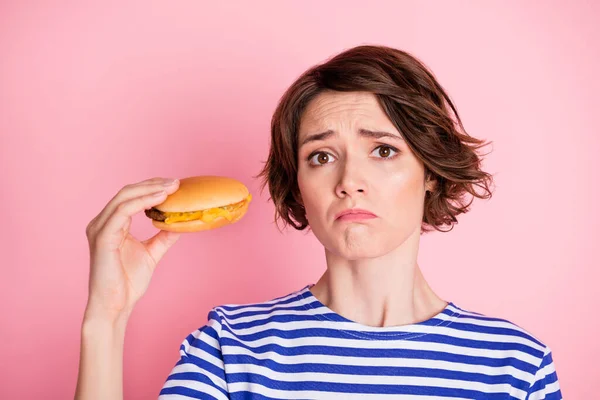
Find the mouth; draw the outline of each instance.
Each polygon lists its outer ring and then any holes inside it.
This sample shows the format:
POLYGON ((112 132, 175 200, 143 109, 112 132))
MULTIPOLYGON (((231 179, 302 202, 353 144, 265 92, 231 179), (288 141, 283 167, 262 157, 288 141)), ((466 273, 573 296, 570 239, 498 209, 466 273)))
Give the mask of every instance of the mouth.
POLYGON ((377 217, 375 214, 367 210, 359 209, 347 209, 337 214, 335 220, 338 221, 356 221, 372 219, 377 217))

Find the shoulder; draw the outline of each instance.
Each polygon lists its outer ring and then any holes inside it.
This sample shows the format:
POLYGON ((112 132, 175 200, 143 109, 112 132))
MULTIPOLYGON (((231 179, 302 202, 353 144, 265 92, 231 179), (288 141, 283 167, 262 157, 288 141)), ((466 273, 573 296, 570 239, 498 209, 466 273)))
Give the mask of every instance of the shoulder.
POLYGON ((266 324, 279 318, 284 318, 284 314, 288 316, 295 313, 300 314, 307 310, 302 293, 304 289, 300 289, 287 294, 272 298, 264 301, 239 304, 228 303, 216 306, 211 309, 208 314, 208 320, 220 328, 231 332, 237 329, 243 329, 266 324))
POLYGON ((261 302, 238 304, 224 304, 215 306, 208 311, 206 322, 185 338, 181 345, 181 351, 183 355, 194 352, 199 348, 203 348, 210 353, 220 352, 222 344, 227 344, 234 338, 236 342, 242 339, 252 339, 255 332, 264 328, 268 323, 281 317, 281 313, 289 313, 291 309, 305 310, 301 288, 297 291, 261 302))
POLYGON ((562 395, 551 348, 536 335, 519 325, 505 318, 495 317, 455 307, 457 312, 456 325, 460 329, 471 330, 479 335, 480 339, 501 350, 491 353, 510 361, 503 364, 512 366, 517 375, 521 376, 521 371, 527 373, 523 377, 529 384, 527 391, 527 398, 546 398, 561 399, 562 395))
POLYGON ((539 367, 551 352, 550 347, 540 339, 537 335, 521 326, 520 324, 501 316, 490 315, 466 309, 451 303, 451 307, 455 314, 453 319, 452 328, 460 332, 463 337, 472 339, 476 345, 484 345, 496 350, 510 353, 517 359, 539 367))

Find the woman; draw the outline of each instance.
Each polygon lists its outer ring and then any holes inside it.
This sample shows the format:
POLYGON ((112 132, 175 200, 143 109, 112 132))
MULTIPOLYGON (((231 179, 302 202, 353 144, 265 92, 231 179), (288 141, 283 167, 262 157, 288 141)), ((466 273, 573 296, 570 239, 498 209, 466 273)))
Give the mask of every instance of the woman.
MULTIPOLYGON (((344 52, 304 73, 284 94, 273 117, 271 150, 261 174, 276 206, 276 219, 299 230, 310 228, 324 247, 327 269, 318 282, 281 297, 257 304, 216 306, 208 313, 208 322, 182 341, 179 360, 160 393, 160 399, 347 399, 351 398, 560 399, 561 395, 550 348, 512 322, 471 312, 440 298, 427 283, 417 263, 420 234, 433 230, 452 229, 458 215, 469 210, 463 195, 490 199, 492 176, 481 170, 478 151, 485 143, 466 134, 451 99, 424 65, 406 52, 382 46, 360 46, 344 52)), ((91 254, 90 292, 82 330, 82 352, 76 398, 122 398, 122 361, 124 330, 131 311, 148 286, 153 269, 179 235, 162 231, 146 242, 137 242, 126 232, 132 215, 162 202, 167 194, 177 190, 177 182, 163 186, 159 178, 124 187, 87 228, 91 254)))

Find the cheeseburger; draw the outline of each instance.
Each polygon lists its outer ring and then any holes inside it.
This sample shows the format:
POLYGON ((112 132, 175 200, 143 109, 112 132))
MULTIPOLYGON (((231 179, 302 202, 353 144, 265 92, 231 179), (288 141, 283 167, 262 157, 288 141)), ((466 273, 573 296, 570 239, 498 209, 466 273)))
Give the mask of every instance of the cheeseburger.
POLYGON ((180 179, 179 188, 167 197, 164 202, 145 211, 146 216, 152 219, 152 224, 161 230, 177 232, 192 232, 217 228, 234 223, 243 217, 247 210, 252 197, 245 185, 232 178, 216 176, 197 176, 180 179))

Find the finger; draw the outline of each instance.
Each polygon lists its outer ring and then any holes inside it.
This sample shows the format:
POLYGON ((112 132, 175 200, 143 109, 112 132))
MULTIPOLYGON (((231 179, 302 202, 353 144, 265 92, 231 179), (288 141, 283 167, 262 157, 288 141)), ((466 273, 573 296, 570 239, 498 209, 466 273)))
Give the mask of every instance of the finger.
POLYGON ((123 231, 127 231, 133 215, 163 202, 167 195, 167 190, 161 190, 163 191, 138 197, 125 201, 116 206, 115 210, 112 215, 108 218, 104 226, 101 227, 98 234, 97 240, 104 242, 112 250, 116 249, 120 244, 123 236, 123 231))
POLYGON ((112 209, 111 209, 115 202, 118 202, 119 199, 127 189, 135 186, 147 184, 159 183, 164 178, 157 177, 148 179, 132 184, 126 185, 117 192, 109 201, 104 207, 99 214, 91 220, 88 226, 95 225, 97 221, 107 219, 104 217, 108 214, 109 216, 112 212, 112 209))
POLYGON ((173 232, 161 230, 155 235, 149 239, 143 242, 149 254, 155 262, 157 264, 163 257, 169 249, 169 248, 175 244, 182 234, 178 232, 173 232))
POLYGON ((135 184, 127 185, 121 189, 105 207, 98 217, 98 218, 95 224, 98 227, 102 227, 114 212, 117 206, 126 201, 165 189, 169 195, 170 194, 177 190, 179 186, 179 181, 169 186, 164 186, 163 183, 167 180, 160 178, 153 178, 153 179, 135 184))

